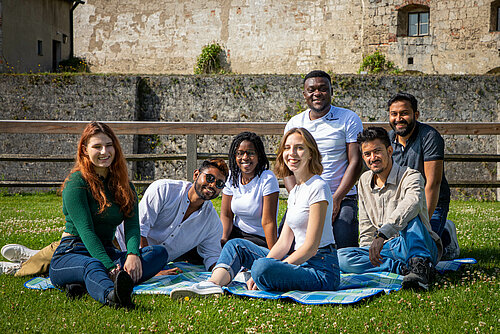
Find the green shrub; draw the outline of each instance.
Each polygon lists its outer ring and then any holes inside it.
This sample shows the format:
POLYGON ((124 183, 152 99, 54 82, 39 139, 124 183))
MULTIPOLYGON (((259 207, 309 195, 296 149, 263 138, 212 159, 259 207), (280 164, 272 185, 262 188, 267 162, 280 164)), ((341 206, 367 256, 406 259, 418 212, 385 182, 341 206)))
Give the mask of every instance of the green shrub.
POLYGON ((222 70, 221 61, 220 57, 223 52, 222 46, 217 43, 212 43, 203 47, 201 53, 198 57, 194 69, 194 74, 201 74, 220 73, 222 70))
POLYGON ((396 74, 401 71, 396 67, 392 61, 388 61, 385 56, 377 50, 373 54, 365 56, 359 69, 357 73, 366 72, 370 74, 383 73, 383 72, 396 74))

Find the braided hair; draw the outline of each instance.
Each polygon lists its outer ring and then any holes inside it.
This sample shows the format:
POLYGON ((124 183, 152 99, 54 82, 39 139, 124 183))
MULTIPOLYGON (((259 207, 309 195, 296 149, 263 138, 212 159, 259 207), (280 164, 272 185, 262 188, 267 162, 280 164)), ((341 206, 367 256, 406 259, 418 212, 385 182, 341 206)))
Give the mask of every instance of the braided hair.
POLYGON ((255 171, 255 175, 260 176, 263 171, 269 169, 269 161, 267 157, 265 152, 264 145, 261 139, 256 133, 250 132, 242 132, 234 137, 230 147, 229 154, 229 168, 231 172, 231 179, 232 183, 235 188, 239 186, 239 178, 241 171, 236 162, 236 152, 243 141, 247 140, 253 144, 257 152, 258 162, 255 171))

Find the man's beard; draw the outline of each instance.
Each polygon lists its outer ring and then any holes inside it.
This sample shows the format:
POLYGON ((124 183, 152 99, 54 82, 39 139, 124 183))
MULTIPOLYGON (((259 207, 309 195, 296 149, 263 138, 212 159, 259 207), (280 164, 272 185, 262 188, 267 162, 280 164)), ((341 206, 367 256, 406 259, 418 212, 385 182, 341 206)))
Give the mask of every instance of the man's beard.
MULTIPOLYGON (((375 170, 370 168, 370 169, 374 174, 378 174, 382 173, 385 169, 385 167, 381 165, 379 168, 375 169, 375 170)), ((370 165, 371 167, 371 164, 370 165)))
POLYGON ((410 134, 415 127, 416 123, 414 119, 410 122, 403 121, 391 123, 390 124, 392 128, 398 136, 404 137, 410 134), (397 124, 401 124, 401 123, 407 125, 405 129, 403 130, 398 130, 396 127, 397 124))
POLYGON ((204 195, 202 191, 202 185, 198 182, 198 178, 197 178, 193 186, 196 193, 201 199, 206 200, 210 200, 215 199, 218 195, 217 191, 214 188, 214 194, 211 196, 204 195))

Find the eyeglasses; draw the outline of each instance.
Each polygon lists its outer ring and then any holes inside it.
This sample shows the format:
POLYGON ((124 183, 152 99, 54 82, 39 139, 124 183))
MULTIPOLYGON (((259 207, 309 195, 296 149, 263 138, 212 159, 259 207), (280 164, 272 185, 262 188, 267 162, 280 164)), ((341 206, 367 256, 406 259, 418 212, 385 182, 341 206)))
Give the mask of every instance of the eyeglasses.
POLYGON ((201 172, 206 175, 206 181, 209 183, 215 183, 216 188, 221 189, 223 189, 225 186, 225 182, 216 178, 214 175, 207 173, 201 172))
POLYGON ((245 151, 241 150, 237 150, 239 151, 236 151, 236 157, 238 158, 242 158, 245 154, 250 158, 255 156, 256 154, 256 152, 252 150, 245 151))

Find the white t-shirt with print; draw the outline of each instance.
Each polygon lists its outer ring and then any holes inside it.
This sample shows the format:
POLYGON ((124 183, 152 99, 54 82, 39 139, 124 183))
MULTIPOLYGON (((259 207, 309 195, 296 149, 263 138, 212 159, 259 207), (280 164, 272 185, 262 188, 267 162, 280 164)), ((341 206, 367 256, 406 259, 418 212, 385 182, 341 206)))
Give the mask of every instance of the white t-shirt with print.
MULTIPOLYGON (((361 119, 352 111, 347 109, 331 106, 330 110, 327 114, 320 118, 312 121, 309 116, 309 109, 291 118, 285 128, 285 133, 292 128, 297 127, 301 127, 307 129, 312 135, 316 141, 320 152, 322 156, 322 164, 324 168, 321 176, 328 184, 333 195, 336 191, 348 166, 348 161, 346 144, 356 142, 358 134, 363 131, 361 119)), ((346 195, 353 195, 357 193, 355 185, 346 195)))
POLYGON ((295 250, 304 244, 307 230, 309 215, 311 205, 323 201, 327 201, 328 203, 324 227, 319 247, 323 247, 335 243, 332 224, 332 213, 333 209, 332 202, 332 194, 326 182, 319 175, 315 175, 302 184, 295 186, 290 192, 288 200, 288 206, 286 218, 286 222, 293 232, 295 237, 295 250))
POLYGON ((224 195, 232 196, 231 205, 231 209, 234 215, 234 219, 233 224, 244 232, 265 237, 265 234, 262 225, 263 197, 280 191, 278 181, 273 172, 269 170, 264 170, 260 176, 255 176, 247 185, 242 185, 240 176, 238 187, 234 187, 230 175, 223 191, 224 195))

